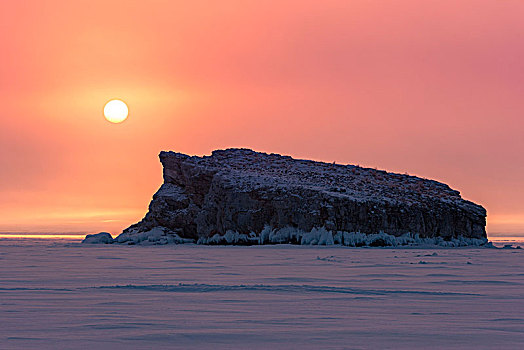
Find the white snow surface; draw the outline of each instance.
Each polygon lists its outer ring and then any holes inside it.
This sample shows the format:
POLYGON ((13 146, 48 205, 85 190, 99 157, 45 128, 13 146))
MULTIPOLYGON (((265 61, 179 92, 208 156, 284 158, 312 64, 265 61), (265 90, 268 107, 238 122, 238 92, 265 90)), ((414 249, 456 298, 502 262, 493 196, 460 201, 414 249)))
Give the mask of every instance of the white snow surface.
MULTIPOLYGON (((423 249, 416 247, 379 249, 332 246, 276 245, 252 246, 156 245, 152 246, 102 245, 81 244, 72 241, 0 239, 0 349, 349 349, 519 349, 524 343, 524 249, 447 248, 423 249)), ((305 240, 335 241, 335 236, 331 237, 321 230, 302 235, 305 240)), ((277 233, 284 236, 294 231, 277 233)))

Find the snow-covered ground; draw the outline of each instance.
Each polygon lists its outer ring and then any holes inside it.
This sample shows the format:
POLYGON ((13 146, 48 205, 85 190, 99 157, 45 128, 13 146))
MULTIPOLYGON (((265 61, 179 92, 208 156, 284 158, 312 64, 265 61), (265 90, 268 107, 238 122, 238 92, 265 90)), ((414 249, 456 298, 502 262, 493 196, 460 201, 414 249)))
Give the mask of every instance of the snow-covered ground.
POLYGON ((444 249, 394 248, 389 249, 305 246, 252 246, 248 247, 180 245, 153 246, 83 245, 77 241, 0 239, 0 349, 165 349, 169 348, 246 349, 342 349, 413 348, 436 349, 518 349, 524 344, 524 250, 512 249, 457 248, 444 249))

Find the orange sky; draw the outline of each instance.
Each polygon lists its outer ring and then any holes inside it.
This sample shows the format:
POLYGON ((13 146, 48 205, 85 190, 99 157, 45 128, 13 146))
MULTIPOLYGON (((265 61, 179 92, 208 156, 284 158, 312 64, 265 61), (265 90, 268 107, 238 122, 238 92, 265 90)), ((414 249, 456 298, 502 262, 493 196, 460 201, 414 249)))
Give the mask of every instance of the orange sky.
POLYGON ((487 207, 489 233, 524 233, 524 0, 303 1, 1 1, 0 11, 0 231, 66 231, 87 232, 106 230, 115 233, 144 216, 149 200, 161 182, 161 168, 157 155, 161 149, 205 155, 218 148, 243 147, 338 163, 350 163, 438 179, 461 191, 463 196, 487 207), (126 122, 113 126, 102 117, 103 104, 114 97, 126 100, 131 114, 126 122))

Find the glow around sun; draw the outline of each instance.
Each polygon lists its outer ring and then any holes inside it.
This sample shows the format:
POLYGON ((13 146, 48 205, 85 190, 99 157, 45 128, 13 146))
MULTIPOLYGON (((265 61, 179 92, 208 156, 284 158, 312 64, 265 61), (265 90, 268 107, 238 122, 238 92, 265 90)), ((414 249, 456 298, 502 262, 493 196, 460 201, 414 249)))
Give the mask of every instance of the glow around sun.
POLYGON ((114 99, 107 102, 104 108, 104 115, 106 119, 110 122, 115 123, 120 123, 127 119, 128 113, 128 108, 126 104, 122 100, 114 99))

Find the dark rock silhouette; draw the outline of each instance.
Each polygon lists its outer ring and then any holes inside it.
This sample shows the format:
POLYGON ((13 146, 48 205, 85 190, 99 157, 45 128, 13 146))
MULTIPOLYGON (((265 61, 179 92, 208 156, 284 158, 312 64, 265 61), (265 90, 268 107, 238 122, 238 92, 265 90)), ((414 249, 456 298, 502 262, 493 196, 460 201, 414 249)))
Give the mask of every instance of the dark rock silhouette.
MULTIPOLYGON (((236 238, 224 239, 225 243, 264 243, 263 230, 269 228, 276 230, 289 228, 299 232, 310 232, 318 227, 334 235, 338 232, 366 234, 386 234, 397 237, 408 234, 432 238, 438 237, 448 240, 459 237, 485 240, 486 209, 462 198, 459 192, 440 182, 351 165, 341 165, 297 159, 276 154, 259 153, 248 149, 228 149, 214 151, 211 156, 198 157, 172 152, 160 152, 164 182, 151 201, 148 212, 142 220, 126 229, 115 241, 121 242, 132 241, 132 236, 143 235, 151 230, 156 235, 164 236, 164 243, 183 240, 211 243, 210 238, 234 234, 236 238)), ((300 234, 284 234, 283 243, 300 243, 300 234)))

